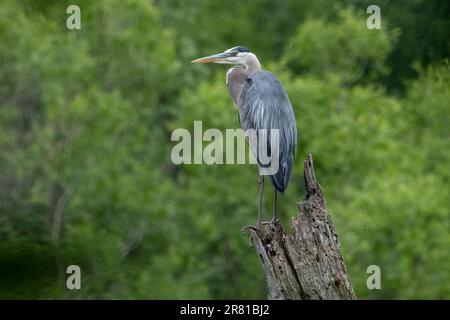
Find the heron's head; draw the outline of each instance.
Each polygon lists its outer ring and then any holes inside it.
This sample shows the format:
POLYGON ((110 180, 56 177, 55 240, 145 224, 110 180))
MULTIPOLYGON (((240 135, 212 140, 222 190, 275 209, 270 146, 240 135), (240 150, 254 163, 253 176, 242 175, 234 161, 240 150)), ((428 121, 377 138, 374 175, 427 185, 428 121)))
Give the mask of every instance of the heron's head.
POLYGON ((260 66, 259 62, 255 54, 254 54, 248 49, 244 47, 240 46, 236 46, 225 51, 224 52, 208 56, 193 60, 192 63, 209 63, 228 64, 232 64, 241 67, 247 68, 253 66, 261 67, 260 66))

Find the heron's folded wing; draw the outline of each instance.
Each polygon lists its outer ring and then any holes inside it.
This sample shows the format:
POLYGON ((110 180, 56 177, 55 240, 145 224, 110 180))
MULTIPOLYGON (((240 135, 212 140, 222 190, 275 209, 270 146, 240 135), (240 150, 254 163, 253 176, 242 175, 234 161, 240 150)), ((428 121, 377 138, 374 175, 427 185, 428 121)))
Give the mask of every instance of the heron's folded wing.
MULTIPOLYGON (((248 78, 244 84, 238 103, 240 123, 245 132, 250 129, 255 130, 258 137, 262 134, 260 129, 267 129, 267 139, 268 155, 272 151, 270 150, 271 142, 270 135, 270 130, 277 129, 279 134, 278 154, 279 164, 279 171, 272 178, 278 190, 283 191, 287 186, 290 176, 293 158, 295 151, 297 139, 296 125, 294 113, 288 97, 285 91, 276 77, 272 74, 266 71, 261 71, 248 78)), ((253 151, 257 157, 258 162, 261 166, 260 156, 253 146, 253 151)))

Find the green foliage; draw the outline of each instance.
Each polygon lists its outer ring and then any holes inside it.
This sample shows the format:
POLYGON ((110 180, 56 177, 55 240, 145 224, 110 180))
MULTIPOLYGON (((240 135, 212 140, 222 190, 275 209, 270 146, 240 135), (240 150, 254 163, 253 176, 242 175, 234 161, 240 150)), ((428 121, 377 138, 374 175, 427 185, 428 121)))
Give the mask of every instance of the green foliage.
MULTIPOLYGON (((194 2, 130 0, 126 1, 81 1, 82 30, 68 31, 65 25, 67 1, 3 1, 0 5, 0 273, 0 298, 56 298, 253 299, 266 297, 264 278, 256 255, 238 230, 256 220, 257 174, 255 165, 173 165, 170 158, 172 148, 171 131, 181 127, 192 132, 194 120, 203 120, 203 132, 209 128, 239 128, 237 113, 225 88, 225 67, 188 64, 195 57, 217 52, 238 44, 248 46, 257 54, 265 68, 277 74, 288 92, 297 117, 299 145, 290 187, 280 201, 281 220, 286 224, 296 213, 296 205, 303 193, 303 161, 307 153, 314 154, 317 174, 339 234, 344 256, 358 298, 449 298, 449 195, 450 134, 448 126, 450 89, 448 58, 448 29, 442 18, 449 6, 433 3, 425 10, 423 1, 391 5, 382 8, 382 30, 366 30, 366 4, 359 1, 330 3, 326 1, 259 1, 248 2, 199 0, 194 2), (82 268, 82 291, 70 291, 65 288, 65 268, 74 263, 82 268), (366 268, 373 263, 382 267, 382 290, 368 290, 366 268), (422 45, 423 30, 417 29, 429 23, 434 31, 422 45), (416 28, 411 25, 418 9, 426 11, 416 28)), ((270 214, 271 191, 267 180, 265 211, 270 214)))
POLYGON ((373 79, 386 73, 387 69, 384 62, 394 35, 383 30, 378 32, 369 32, 365 24, 361 23, 365 16, 356 15, 350 10, 343 10, 338 12, 338 20, 331 23, 323 19, 311 19, 300 25, 296 34, 288 43, 283 60, 287 67, 296 73, 310 73, 319 77, 338 76, 351 84, 361 79, 373 79))

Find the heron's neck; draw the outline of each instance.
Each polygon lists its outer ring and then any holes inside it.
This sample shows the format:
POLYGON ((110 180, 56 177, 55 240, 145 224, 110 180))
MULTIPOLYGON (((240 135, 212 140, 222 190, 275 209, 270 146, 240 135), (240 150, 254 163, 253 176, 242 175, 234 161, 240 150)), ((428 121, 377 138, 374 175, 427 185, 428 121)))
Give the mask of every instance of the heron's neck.
POLYGON ((238 65, 232 68, 228 71, 228 75, 232 76, 234 75, 237 79, 236 80, 240 82, 244 81, 246 78, 252 75, 261 70, 261 65, 259 61, 255 55, 252 55, 245 63, 245 65, 238 65))
POLYGON ((245 69, 249 76, 261 70, 261 65, 256 55, 252 54, 251 55, 246 62, 245 69))
POLYGON ((230 94, 232 98, 236 105, 237 105, 239 97, 241 93, 242 87, 247 78, 251 76, 261 70, 261 66, 257 58, 253 54, 252 58, 247 60, 245 66, 236 66, 228 70, 226 78, 226 83, 230 94))

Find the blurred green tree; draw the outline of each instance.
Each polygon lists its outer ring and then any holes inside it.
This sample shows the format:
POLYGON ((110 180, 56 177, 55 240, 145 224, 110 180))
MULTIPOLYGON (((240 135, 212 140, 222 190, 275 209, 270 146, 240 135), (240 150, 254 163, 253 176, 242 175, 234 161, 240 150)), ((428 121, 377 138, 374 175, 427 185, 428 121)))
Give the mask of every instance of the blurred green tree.
MULTIPOLYGON (((344 256, 358 298, 450 298, 447 248, 450 244, 448 202, 449 196, 449 86, 447 5, 420 1, 382 4, 383 30, 374 32, 365 29, 365 1, 313 2, 290 0, 277 3, 265 0, 248 2, 180 1, 80 1, 82 30, 69 32, 65 25, 67 1, 3 1, 0 5, 0 219, 0 298, 266 298, 265 285, 258 259, 238 230, 256 219, 257 172, 255 165, 174 165, 171 161, 170 131, 180 127, 192 130, 194 120, 203 120, 203 128, 239 128, 237 113, 226 91, 224 66, 195 66, 188 63, 192 58, 240 44, 248 46, 259 56, 264 67, 278 75, 289 93, 297 117, 299 144, 291 185, 280 202, 281 219, 286 223, 296 212, 296 203, 303 193, 302 162, 308 152, 315 155, 316 171, 342 242, 344 256), (68 291, 65 286, 65 267, 77 263, 82 269, 82 291, 68 291), (372 263, 382 267, 382 291, 366 289, 366 269, 372 263)), ((267 208, 271 198, 267 189, 267 208)))

